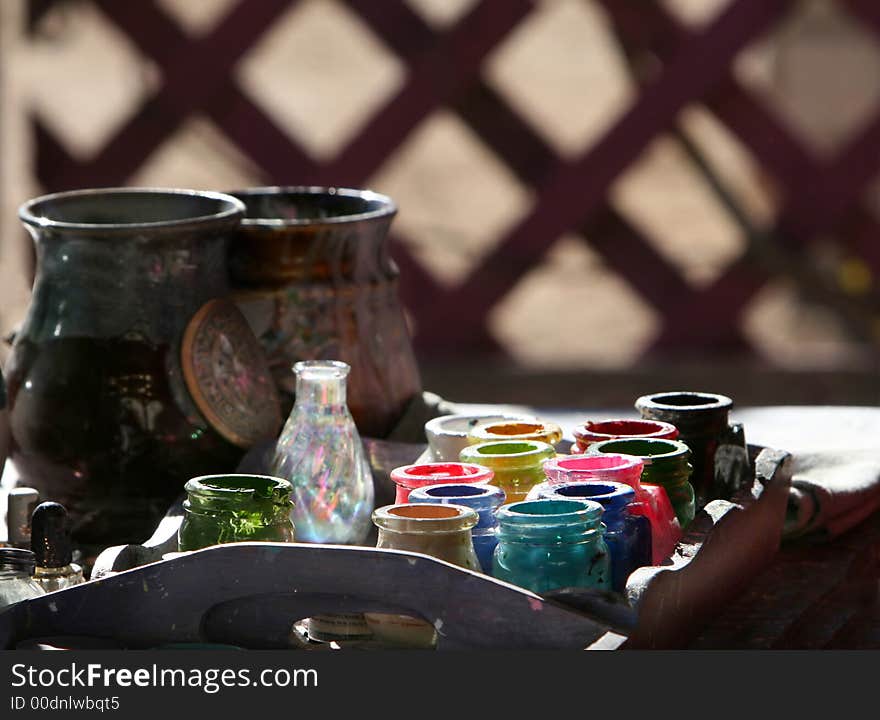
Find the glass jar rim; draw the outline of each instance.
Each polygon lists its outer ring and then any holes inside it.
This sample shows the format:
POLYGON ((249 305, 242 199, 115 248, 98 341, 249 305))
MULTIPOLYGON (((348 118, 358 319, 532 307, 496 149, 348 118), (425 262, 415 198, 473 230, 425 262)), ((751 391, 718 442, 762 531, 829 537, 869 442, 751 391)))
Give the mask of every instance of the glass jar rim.
POLYGON ((605 510, 600 503, 592 500, 552 499, 527 499, 502 506, 498 511, 497 515, 500 522, 523 525, 559 520, 589 523, 599 520, 605 510))
POLYGON ((675 390, 652 393, 641 396, 636 401, 634 406, 638 409, 655 409, 667 411, 709 412, 732 408, 733 402, 731 398, 721 394, 699 391, 675 390))
POLYGON ((612 448, 611 452, 617 454, 623 453, 633 455, 642 459, 645 467, 666 460, 688 457, 692 451, 683 441, 657 438, 620 438, 601 441, 592 446, 591 451, 598 453, 604 453, 606 447, 612 448), (614 447, 616 444, 626 444, 630 447, 614 447), (652 447, 656 452, 651 452, 652 447), (642 452, 637 451, 642 448, 642 452))
POLYGON ((226 473, 193 477, 185 484, 184 488, 187 493, 195 496, 219 498, 247 497, 257 500, 264 500, 283 501, 291 495, 292 485, 288 480, 275 476, 252 474, 226 473))
POLYGON ((543 498, 552 497, 561 499, 584 500, 592 500, 606 506, 616 507, 628 504, 635 499, 635 491, 631 486, 621 483, 603 480, 584 480, 558 483, 543 483, 536 487, 536 494, 543 498), (587 493, 582 495, 576 493, 580 492, 587 493))
POLYGON ((230 195, 218 192, 176 188, 144 187, 109 187, 72 190, 42 195, 28 200, 19 206, 18 215, 22 223, 36 229, 89 233, 95 235, 126 235, 136 231, 147 231, 157 233, 169 231, 176 233, 183 228, 214 225, 222 222, 238 223, 245 212, 244 202, 230 195), (53 219, 44 210, 53 204, 62 205, 105 198, 109 200, 114 197, 133 198, 139 195, 175 201, 185 198, 213 202, 218 208, 213 211, 174 219, 122 222, 87 222, 53 219))
POLYGON ((556 449, 551 445, 544 442, 532 440, 505 440, 501 441, 490 441, 467 446, 460 452, 460 459, 464 462, 483 460, 488 462, 499 461, 512 466, 521 461, 526 466, 531 464, 536 459, 540 460, 544 457, 549 458, 556 456, 556 449))
POLYGON ((425 486, 413 490, 409 497, 411 503, 420 502, 425 497, 441 499, 448 503, 454 503, 458 499, 465 501, 497 497, 503 501, 505 494, 503 489, 494 485, 478 483, 471 484, 461 483, 445 483, 425 486))
POLYGON ((536 419, 532 416, 515 414, 504 414, 449 414, 436 417, 426 422, 424 428, 429 439, 433 436, 457 437, 462 439, 467 438, 474 427, 484 421, 494 421, 515 420, 532 421, 536 419))
POLYGON ((373 523, 380 529, 389 532, 405 534, 450 534, 471 530, 479 521, 478 514, 472 509, 458 504, 418 503, 397 503, 376 508, 372 514, 373 523))
POLYGON ((536 436, 541 438, 546 437, 549 444, 556 444, 562 439, 563 433, 562 429, 558 424, 539 420, 511 419, 513 420, 492 421, 477 423, 467 437, 483 442, 492 441, 516 441, 520 439, 534 438, 536 436), (516 432, 503 432, 504 428, 514 429, 516 432))
POLYGON ((580 473, 622 471, 635 468, 641 468, 644 464, 644 460, 638 456, 622 453, 584 453, 565 456, 559 456, 546 460, 543 465, 546 471, 555 471, 563 473, 580 473))
POLYGON ((588 439, 592 440, 601 439, 611 439, 633 437, 660 437, 672 434, 676 439, 680 431, 671 423, 658 420, 643 418, 608 418, 603 420, 593 421, 587 421, 575 427, 572 433, 576 439, 588 439))
POLYGON ((452 482, 462 484, 477 484, 488 483, 494 476, 494 471, 487 467, 476 463, 456 462, 441 462, 431 463, 417 463, 394 468, 390 474, 392 481, 405 487, 411 485, 421 485, 427 482, 434 484, 452 482))
POLYGON ((302 377, 305 379, 341 379, 346 378, 349 374, 351 369, 349 364, 338 360, 303 360, 295 362, 292 368, 298 379, 302 377))

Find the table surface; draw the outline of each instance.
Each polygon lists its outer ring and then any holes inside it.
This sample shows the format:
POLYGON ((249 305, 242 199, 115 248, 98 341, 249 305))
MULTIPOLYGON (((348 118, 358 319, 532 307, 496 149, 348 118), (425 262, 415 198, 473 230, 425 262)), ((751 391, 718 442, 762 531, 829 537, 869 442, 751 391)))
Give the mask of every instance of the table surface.
MULTIPOLYGON (((695 648, 741 648, 748 649, 797 648, 880 649, 880 513, 876 513, 860 525, 832 541, 819 544, 784 544, 768 568, 754 579, 745 590, 707 625, 691 645, 695 648)), ((794 406, 737 409, 730 418, 745 425, 746 438, 750 443, 783 449, 791 452, 875 448, 880 454, 880 408, 845 406, 794 406)), ((455 409, 468 413, 497 412, 501 409, 526 411, 560 424, 570 440, 573 427, 587 419, 638 416, 630 409, 609 409, 574 411, 511 406, 460 404, 455 409)), ((7 489, 15 483, 14 467, 7 463, 2 484, 7 489)), ((5 492, 0 491, 0 519, 5 519, 5 492)), ((0 524, 0 538, 5 537, 5 528, 0 524)))

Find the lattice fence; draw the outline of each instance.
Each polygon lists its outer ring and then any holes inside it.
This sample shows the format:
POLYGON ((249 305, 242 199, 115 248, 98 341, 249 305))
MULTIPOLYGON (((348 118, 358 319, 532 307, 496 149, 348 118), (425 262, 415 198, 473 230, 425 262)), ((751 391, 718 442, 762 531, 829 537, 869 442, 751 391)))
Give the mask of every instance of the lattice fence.
MULTIPOLYGON (((789 18, 796 3, 782 0, 735 0, 714 4, 703 23, 687 23, 671 9, 682 2, 473 0, 444 3, 361 0, 216 0, 210 22, 181 16, 172 3, 155 0, 82 0, 129 50, 142 82, 122 117, 96 146, 77 154, 57 129, 58 120, 35 108, 30 115, 37 181, 44 190, 131 183, 147 179, 156 155, 197 117, 211 126, 224 152, 234 155, 244 181, 271 184, 332 184, 363 186, 425 198, 433 189, 418 173, 421 139, 451 133, 451 154, 466 141, 491 169, 486 185, 498 184, 494 205, 468 210, 488 223, 478 250, 452 275, 441 267, 444 256, 454 266, 455 244, 438 228, 471 200, 454 194, 451 207, 437 207, 433 234, 403 212, 395 227, 395 256, 401 268, 403 298, 414 323, 417 347, 427 357, 450 351, 510 353, 539 362, 554 352, 531 352, 530 345, 578 346, 593 331, 598 343, 615 343, 615 325, 626 326, 625 302, 602 303, 598 295, 612 291, 587 271, 598 266, 648 319, 628 341, 633 351, 609 355, 602 362, 626 362, 647 354, 766 352, 759 333, 748 332, 747 312, 768 284, 781 277, 807 306, 821 308, 846 347, 875 347, 879 332, 875 278, 880 271, 879 223, 867 199, 880 169, 880 113, 861 122, 830 153, 816 154, 735 70, 742 57, 789 18), (670 251, 656 238, 671 229, 647 226, 628 211, 626 183, 661 141, 671 145, 737 238, 713 271, 696 280, 688 274, 687 255, 701 252, 699 240, 670 251), (569 61, 578 64, 577 23, 600 27, 629 91, 616 97, 590 137, 575 132, 594 87, 570 88, 575 103, 569 123, 543 106, 540 87, 515 89, 517 57, 543 22, 574 49, 569 61), (771 186, 775 207, 761 218, 682 119, 694 110, 756 167, 749 180, 771 186), (348 72, 364 58, 363 80, 338 90, 329 85, 292 93, 302 102, 286 100, 287 87, 310 82, 294 63, 285 68, 284 44, 320 50, 342 31, 354 33, 342 56, 328 58, 348 72), (579 285, 576 294, 535 294, 534 302, 510 300, 559 249, 561 237, 567 249, 555 262, 576 264, 549 281, 561 291, 579 285), (321 97, 338 92, 336 106, 321 106, 321 97), (589 263, 571 244, 589 247, 589 263), (347 97, 361 109, 353 115, 345 108, 347 97), (337 140, 327 139, 328 127, 338 128, 337 140)), ((52 17, 64 3, 36 0, 28 4, 30 37, 63 44, 63 37, 51 36, 52 17)), ((870 0, 838 0, 839 7, 871 33, 880 33, 880 6, 870 0)), ((539 63, 541 48, 552 50, 552 32, 548 29, 523 63, 539 63)), ((582 64, 592 63, 592 40, 585 35, 582 64)), ((83 94, 82 104, 101 103, 101 98, 83 94)))

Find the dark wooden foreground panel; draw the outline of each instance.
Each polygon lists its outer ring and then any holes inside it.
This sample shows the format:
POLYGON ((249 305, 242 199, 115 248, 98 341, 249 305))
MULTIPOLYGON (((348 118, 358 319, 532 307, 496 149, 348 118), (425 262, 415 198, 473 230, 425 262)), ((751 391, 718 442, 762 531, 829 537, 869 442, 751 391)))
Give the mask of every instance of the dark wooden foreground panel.
POLYGON ((219 642, 254 648, 289 647, 292 621, 323 612, 342 611, 394 612, 425 618, 439 631, 439 648, 501 649, 505 648, 582 649, 604 635, 609 626, 572 609, 561 606, 522 589, 420 554, 363 548, 304 544, 236 543, 209 548, 142 567, 14 605, 0 615, 0 648, 12 648, 22 640, 50 636, 108 637, 129 647, 142 648, 172 643, 219 642))

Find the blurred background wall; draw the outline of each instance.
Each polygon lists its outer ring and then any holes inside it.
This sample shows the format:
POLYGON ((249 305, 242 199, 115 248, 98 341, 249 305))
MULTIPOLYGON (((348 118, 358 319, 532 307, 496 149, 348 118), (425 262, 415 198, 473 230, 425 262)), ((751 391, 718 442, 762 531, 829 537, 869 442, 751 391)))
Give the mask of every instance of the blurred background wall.
POLYGON ((880 11, 871 0, 645 0, 20 0, 0 2, 0 168, 2 175, 0 326, 9 333, 25 314, 32 266, 30 246, 16 219, 16 206, 36 194, 68 188, 123 184, 225 189, 268 184, 332 184, 371 188, 394 196, 401 208, 392 230, 403 295, 427 387, 455 399, 588 406, 629 404, 641 392, 680 387, 727 392, 741 403, 877 403, 880 327, 880 11))

